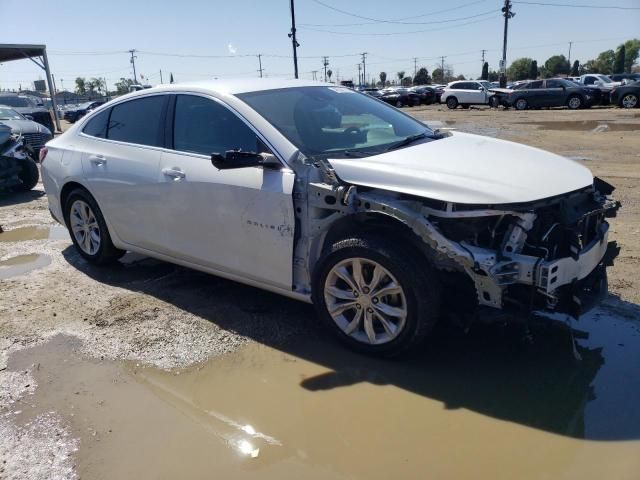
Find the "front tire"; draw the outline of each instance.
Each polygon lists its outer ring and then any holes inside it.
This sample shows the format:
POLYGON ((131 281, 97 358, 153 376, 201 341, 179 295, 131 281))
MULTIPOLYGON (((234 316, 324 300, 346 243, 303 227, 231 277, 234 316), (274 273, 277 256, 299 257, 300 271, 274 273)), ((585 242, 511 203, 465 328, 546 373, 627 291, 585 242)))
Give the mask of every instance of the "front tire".
POLYGON ((449 97, 446 101, 446 104, 449 109, 456 109, 458 105, 458 101, 457 98, 453 97, 449 97))
POLYGON ((404 102, 403 104, 402 100, 397 100, 395 104, 396 107, 398 108, 402 108, 404 106, 404 102))
POLYGON ((20 192, 25 192, 29 191, 35 187, 39 180, 39 171, 36 162, 29 158, 19 161, 20 167, 22 168, 18 176, 22 183, 14 187, 13 186, 13 191, 20 192))
POLYGON ((583 106, 583 102, 581 98, 582 97, 576 96, 574 95, 567 100, 567 104, 568 108, 572 110, 576 110, 582 107, 583 106))
POLYGON ((639 106, 638 96, 632 93, 630 93, 623 96, 620 101, 620 106, 623 108, 634 108, 639 106))
POLYGON ((114 246, 110 237, 104 217, 94 198, 84 189, 75 189, 69 196, 65 205, 65 221, 74 245, 82 257, 91 263, 103 265, 115 262, 127 252, 119 249, 114 246))
POLYGON ((314 276, 313 301, 318 315, 338 339, 353 349, 363 353, 384 356, 395 356, 406 352, 419 345, 436 323, 439 313, 439 282, 430 268, 415 259, 419 254, 411 249, 375 236, 361 236, 338 241, 319 263, 314 276))
POLYGON ((521 98, 516 101, 514 106, 516 109, 517 110, 521 110, 519 111, 526 110, 528 107, 528 103, 526 99, 522 98, 521 98))

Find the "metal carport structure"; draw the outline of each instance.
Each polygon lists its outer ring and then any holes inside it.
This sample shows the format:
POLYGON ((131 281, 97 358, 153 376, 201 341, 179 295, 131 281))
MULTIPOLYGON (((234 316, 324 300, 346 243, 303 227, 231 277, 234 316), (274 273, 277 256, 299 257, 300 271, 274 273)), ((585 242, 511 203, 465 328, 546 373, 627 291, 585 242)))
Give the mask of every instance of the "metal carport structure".
POLYGON ((0 63, 10 61, 26 59, 30 60, 45 71, 47 84, 52 104, 53 114, 57 130, 61 132, 60 122, 58 116, 54 88, 46 51, 46 45, 24 44, 0 44, 0 63))

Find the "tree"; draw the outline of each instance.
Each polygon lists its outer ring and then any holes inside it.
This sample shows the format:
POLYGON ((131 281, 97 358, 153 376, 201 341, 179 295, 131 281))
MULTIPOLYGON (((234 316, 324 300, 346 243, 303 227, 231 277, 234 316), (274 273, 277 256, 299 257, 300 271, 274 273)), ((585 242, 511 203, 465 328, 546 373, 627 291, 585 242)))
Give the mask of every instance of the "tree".
POLYGON ((483 80, 488 80, 489 72, 489 66, 488 62, 485 62, 483 65, 480 79, 483 80))
POLYGON ((86 86, 87 92, 92 95, 97 92, 101 92, 106 95, 106 84, 104 80, 99 78, 92 78, 86 82, 86 86))
POLYGON ((580 74, 580 64, 578 60, 575 60, 571 69, 570 75, 573 76, 579 76, 580 74))
POLYGON ((380 83, 383 85, 381 86, 385 86, 387 78, 387 73, 383 71, 384 72, 380 72, 379 76, 380 80, 380 83))
POLYGON ((538 68, 537 61, 533 59, 530 65, 529 76, 530 79, 537 79, 538 75, 538 68))
POLYGON ((455 80, 466 80, 465 76, 462 74, 461 74, 456 77, 455 76, 455 80))
POLYGON ((556 76, 560 74, 568 74, 570 70, 570 66, 567 59, 564 55, 554 55, 548 59, 545 63, 545 74, 544 76, 548 78, 556 76))
POLYGON ((134 81, 131 79, 123 78, 121 77, 119 81, 115 83, 116 90, 116 94, 118 95, 122 95, 128 93, 129 90, 129 86, 133 85, 134 81))
POLYGON ((453 71, 449 65, 445 65, 444 71, 440 68, 434 69, 432 73, 432 78, 434 83, 442 84, 450 82, 454 80, 453 71))
POLYGON ((635 63, 638 58, 640 54, 640 39, 627 40, 624 44, 625 48, 625 63, 624 67, 626 72, 631 72, 635 63))
POLYGON ((412 83, 412 79, 409 75, 409 77, 403 77, 403 78, 400 83, 404 86, 410 86, 412 83))
POLYGON ((606 50, 608 51, 601 52, 596 59, 590 60, 584 64, 586 72, 591 73, 612 74, 615 61, 615 52, 612 50, 606 50))
POLYGON ((499 72, 492 70, 490 71, 489 71, 487 80, 491 82, 494 82, 499 80, 499 72))
POLYGON ((531 68, 531 64, 533 61, 531 58, 523 57, 517 59, 513 61, 507 70, 507 77, 513 81, 523 80, 528 79, 531 68))
POLYGON ((75 87, 75 92, 80 95, 85 95, 87 91, 86 80, 86 79, 82 77, 78 77, 75 79, 76 89, 75 87))
POLYGON ((625 73, 625 57, 626 49, 624 43, 618 47, 615 56, 614 66, 613 69, 613 73, 625 73))
POLYGON ((405 71, 400 71, 396 73, 400 84, 402 84, 402 81, 405 75, 405 71))
POLYGON ((414 80, 414 84, 419 85, 430 84, 431 82, 431 77, 430 77, 427 69, 423 67, 421 67, 416 73, 413 80, 414 80))
POLYGON ((329 80, 329 82, 331 81, 331 77, 333 72, 332 71, 331 69, 330 69, 326 71, 326 74, 329 80))

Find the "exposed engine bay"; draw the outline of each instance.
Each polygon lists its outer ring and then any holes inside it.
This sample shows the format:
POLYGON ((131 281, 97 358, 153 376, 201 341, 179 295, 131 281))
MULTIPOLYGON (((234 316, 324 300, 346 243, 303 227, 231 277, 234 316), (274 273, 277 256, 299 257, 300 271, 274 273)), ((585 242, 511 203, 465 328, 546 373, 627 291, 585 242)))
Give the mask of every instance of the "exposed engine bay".
POLYGON ((524 204, 490 205, 463 205, 414 197, 399 193, 346 184, 337 177, 329 162, 323 160, 311 162, 300 155, 296 172, 298 179, 294 193, 297 223, 297 233, 294 264, 294 289, 301 293, 311 290, 314 265, 335 228, 348 230, 358 223, 365 226, 380 221, 393 229, 393 222, 409 230, 422 241, 422 250, 429 263, 442 273, 442 278, 455 277, 450 286, 462 295, 466 283, 472 293, 473 310, 478 308, 527 314, 535 311, 568 313, 576 318, 600 300, 607 290, 606 268, 620 251, 615 242, 608 242, 609 225, 606 219, 615 216, 621 204, 611 197, 614 188, 596 177, 592 186, 554 197, 524 204))

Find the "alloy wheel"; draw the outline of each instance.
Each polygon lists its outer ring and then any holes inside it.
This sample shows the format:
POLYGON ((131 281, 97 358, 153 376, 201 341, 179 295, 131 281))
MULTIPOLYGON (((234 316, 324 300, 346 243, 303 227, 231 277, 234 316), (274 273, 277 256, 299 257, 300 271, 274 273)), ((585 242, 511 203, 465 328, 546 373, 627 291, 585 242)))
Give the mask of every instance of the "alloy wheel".
POLYGON ((569 99, 569 101, 568 106, 572 109, 576 109, 580 107, 582 103, 581 99, 578 97, 573 97, 569 99))
POLYGON ((101 241, 101 234, 99 225, 96 217, 89 204, 82 200, 75 200, 71 207, 69 219, 71 229, 78 246, 81 248, 83 252, 89 255, 95 255, 100 247, 101 241))
POLYGON ((364 344, 379 345, 392 341, 403 331, 408 313, 406 297, 403 288, 394 276, 382 265, 370 259, 357 257, 344 260, 336 264, 326 277, 324 288, 324 298, 328 312, 335 323, 345 334, 364 344))
POLYGON ((630 94, 626 94, 622 99, 622 106, 625 108, 633 108, 637 106, 638 102, 638 98, 636 95, 630 94))

